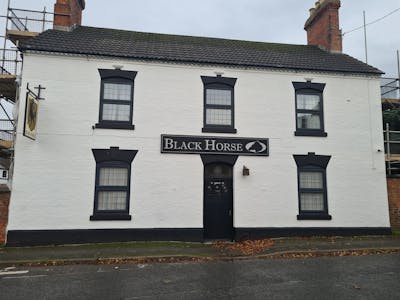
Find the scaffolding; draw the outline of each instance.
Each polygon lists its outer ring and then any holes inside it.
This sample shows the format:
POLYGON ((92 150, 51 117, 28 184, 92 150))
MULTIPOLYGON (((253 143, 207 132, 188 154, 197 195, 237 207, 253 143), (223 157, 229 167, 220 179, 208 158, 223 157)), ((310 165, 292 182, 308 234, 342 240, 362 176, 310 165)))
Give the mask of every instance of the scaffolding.
POLYGON ((387 122, 384 132, 385 154, 387 175, 392 176, 400 176, 400 131, 389 130, 391 129, 387 122))
POLYGON ((18 87, 22 70, 22 56, 18 49, 20 43, 38 35, 40 33, 53 27, 54 12, 47 11, 46 7, 42 10, 31 10, 15 8, 11 6, 11 0, 8 0, 6 14, 0 16, 4 21, 4 35, 0 37, 0 47, 3 46, 0 50, 0 110, 5 118, 0 119, 0 163, 4 168, 9 169, 13 159, 16 127, 15 121, 9 109, 6 108, 6 103, 14 105, 18 97, 18 87))
POLYGON ((383 77, 381 80, 381 95, 383 99, 400 99, 400 89, 399 78, 393 78, 383 77))
MULTIPOLYGON (((400 130, 400 124, 396 121, 392 121, 392 129, 389 123, 385 123, 384 135, 384 139, 386 167, 386 172, 388 176, 396 176, 400 177, 400 130)), ((397 53, 398 78, 381 78, 381 87, 382 109, 387 116, 392 110, 395 116, 400 109, 400 54, 398 50, 397 53)))
POLYGON ((8 0, 7 10, 5 15, 1 15, 0 17, 5 19, 5 28, 3 37, 3 47, 0 51, 0 70, 1 74, 13 75, 17 76, 20 75, 22 59, 17 48, 21 42, 23 42, 31 38, 48 29, 52 28, 53 25, 54 13, 47 11, 46 7, 41 11, 15 8, 11 7, 11 0, 8 0), (10 41, 14 45, 10 47, 10 41))

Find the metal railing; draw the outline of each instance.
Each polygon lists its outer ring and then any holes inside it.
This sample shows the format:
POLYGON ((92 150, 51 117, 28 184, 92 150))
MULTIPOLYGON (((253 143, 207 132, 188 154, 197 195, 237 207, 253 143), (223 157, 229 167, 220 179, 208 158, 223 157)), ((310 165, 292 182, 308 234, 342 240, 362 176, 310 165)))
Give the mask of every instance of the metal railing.
POLYGON ((44 7, 43 11, 12 8, 8 4, 6 16, 0 16, 6 19, 5 26, 4 44, 3 49, 0 49, 0 74, 19 75, 21 70, 21 58, 17 49, 11 49, 7 45, 7 33, 12 30, 15 31, 40 33, 53 27, 53 22, 55 14, 46 10, 44 7))
POLYGON ((46 11, 45 7, 43 11, 28 10, 24 9, 8 8, 8 13, 6 17, 8 18, 10 24, 7 29, 10 30, 37 32, 39 33, 51 28, 53 23, 54 13, 46 11))
POLYGON ((400 99, 400 85, 399 78, 381 78, 381 94, 382 98, 391 99, 400 99))
POLYGON ((387 175, 396 175, 400 176, 400 131, 393 131, 389 129, 389 124, 386 124, 386 128, 384 131, 384 142, 386 158, 386 167, 387 175))
POLYGON ((5 119, 0 119, 0 140, 7 141, 13 141, 14 139, 15 128, 13 120, 5 119))
POLYGON ((20 74, 22 63, 22 59, 21 59, 19 51, 16 49, 0 49, 0 60, 1 58, 0 67, 0 74, 16 75, 20 74))

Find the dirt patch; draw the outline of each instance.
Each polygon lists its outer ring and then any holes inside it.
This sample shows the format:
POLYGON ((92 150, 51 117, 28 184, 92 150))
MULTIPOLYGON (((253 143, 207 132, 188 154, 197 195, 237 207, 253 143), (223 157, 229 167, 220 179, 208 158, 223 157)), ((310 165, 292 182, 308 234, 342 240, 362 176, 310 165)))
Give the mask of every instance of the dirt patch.
POLYGON ((247 240, 239 242, 232 243, 220 242, 215 242, 212 246, 224 252, 230 252, 239 253, 243 255, 253 255, 261 253, 267 249, 273 246, 274 242, 272 239, 262 239, 260 240, 247 240))

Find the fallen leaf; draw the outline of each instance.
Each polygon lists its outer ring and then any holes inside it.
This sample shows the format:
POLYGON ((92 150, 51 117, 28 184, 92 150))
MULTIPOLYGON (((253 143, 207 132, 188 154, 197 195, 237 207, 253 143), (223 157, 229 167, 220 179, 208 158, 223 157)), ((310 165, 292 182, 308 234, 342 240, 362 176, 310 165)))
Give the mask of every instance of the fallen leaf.
POLYGON ((273 240, 269 239, 264 239, 260 240, 248 240, 232 243, 234 244, 219 241, 214 243, 213 247, 220 249, 222 251, 231 251, 238 252, 245 255, 252 255, 260 253, 269 248, 274 244, 273 240))

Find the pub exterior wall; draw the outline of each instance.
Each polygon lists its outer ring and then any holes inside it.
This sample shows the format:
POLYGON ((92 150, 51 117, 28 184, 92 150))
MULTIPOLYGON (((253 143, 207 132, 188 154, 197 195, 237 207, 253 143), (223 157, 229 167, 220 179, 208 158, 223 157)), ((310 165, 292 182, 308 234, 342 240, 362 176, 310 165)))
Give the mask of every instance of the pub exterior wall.
POLYGON ((87 229, 108 228, 203 228, 203 164, 199 155, 160 153, 160 134, 269 138, 270 153, 268 157, 239 156, 234 169, 234 227, 389 227, 389 221, 383 147, 379 86, 379 78, 339 74, 241 69, 221 67, 154 63, 114 59, 31 54, 27 52, 24 56, 24 72, 21 88, 24 95, 27 82, 32 87, 40 84, 46 88, 39 106, 37 140, 33 141, 23 136, 24 96, 20 100, 15 155, 15 161, 8 230, 87 229), (96 148, 107 149, 112 146, 138 151, 132 165, 130 210, 132 221, 89 221, 93 208, 95 172, 96 165, 91 149, 96 148), (98 120, 100 85, 99 69, 113 69, 113 65, 124 65, 123 70, 137 71, 134 88, 134 130, 91 129, 98 120), (332 156, 327 171, 328 206, 332 221, 297 221, 298 207, 297 170, 293 155, 309 153, 332 156), (215 72, 224 72, 223 76, 237 78, 235 89, 235 125, 238 134, 207 134, 200 132, 203 125, 203 86, 200 76, 215 76, 215 72), (329 137, 295 137, 295 113, 293 81, 303 81, 313 77, 313 82, 325 83, 324 99, 325 130, 329 137), (250 176, 242 176, 243 165, 250 169, 250 176))

